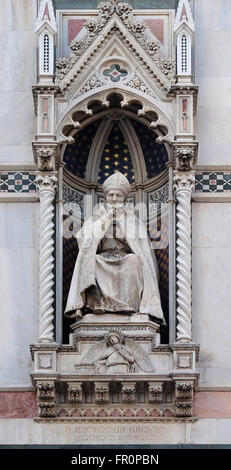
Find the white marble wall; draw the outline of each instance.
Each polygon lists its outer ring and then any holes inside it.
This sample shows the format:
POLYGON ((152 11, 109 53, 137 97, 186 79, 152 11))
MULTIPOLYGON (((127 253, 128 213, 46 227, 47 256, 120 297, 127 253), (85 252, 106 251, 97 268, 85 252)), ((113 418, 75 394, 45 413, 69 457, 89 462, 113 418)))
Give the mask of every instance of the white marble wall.
POLYGON ((33 157, 31 143, 34 138, 35 126, 35 118, 31 86, 36 84, 37 62, 37 47, 36 36, 34 33, 35 24, 37 13, 37 0, 1 0, 0 5, 0 62, 1 66, 0 85, 0 165, 33 164, 33 157))
POLYGON ((39 203, 0 203, 0 264, 1 268, 0 281, 0 375, 0 387, 16 387, 31 386, 30 374, 32 365, 29 344, 37 341, 38 335, 38 233, 39 203))
POLYGON ((231 354, 231 283, 231 240, 231 203, 194 203, 193 208, 193 235, 192 239, 193 253, 192 264, 193 272, 193 335, 194 341, 200 343, 200 371, 201 375, 200 386, 219 387, 231 387, 231 364, 230 360, 231 354))
POLYGON ((199 87, 197 122, 197 138, 199 141, 199 148, 198 163, 202 165, 226 164, 230 165, 231 131, 230 133, 231 110, 231 50, 230 46, 231 40, 231 4, 230 0, 195 0, 195 21, 196 25, 195 32, 195 63, 196 83, 199 87))

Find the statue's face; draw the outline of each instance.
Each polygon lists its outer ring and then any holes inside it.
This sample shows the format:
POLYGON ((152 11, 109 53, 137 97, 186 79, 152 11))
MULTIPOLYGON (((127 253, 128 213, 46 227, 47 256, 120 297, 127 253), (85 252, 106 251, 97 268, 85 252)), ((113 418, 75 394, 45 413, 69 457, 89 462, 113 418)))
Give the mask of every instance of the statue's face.
POLYGON ((113 189, 109 191, 108 191, 105 198, 107 203, 113 206, 119 205, 123 205, 125 202, 125 198, 123 194, 120 190, 113 189))
POLYGON ((111 335, 110 338, 111 345, 112 344, 117 344, 119 342, 119 338, 115 335, 111 335))

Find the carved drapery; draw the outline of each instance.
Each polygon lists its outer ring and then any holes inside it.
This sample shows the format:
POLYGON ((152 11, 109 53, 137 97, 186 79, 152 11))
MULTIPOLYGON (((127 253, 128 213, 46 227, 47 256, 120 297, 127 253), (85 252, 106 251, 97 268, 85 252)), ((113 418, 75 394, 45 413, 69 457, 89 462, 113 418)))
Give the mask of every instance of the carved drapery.
POLYGON ((54 335, 53 331, 54 327, 53 323, 54 317, 54 310, 53 306, 54 298, 54 242, 53 238, 54 232, 54 210, 53 203, 55 194, 57 179, 54 175, 50 176, 41 174, 36 178, 38 192, 40 197, 40 224, 39 247, 39 342, 46 343, 54 342, 54 335))
POLYGON ((192 342, 192 289, 191 260, 191 197, 195 179, 194 172, 191 172, 186 174, 175 173, 174 180, 174 187, 176 195, 176 200, 177 204, 176 213, 177 220, 176 223, 176 267, 177 271, 176 278, 176 293, 177 307, 176 311, 177 321, 177 341, 182 342, 192 342))

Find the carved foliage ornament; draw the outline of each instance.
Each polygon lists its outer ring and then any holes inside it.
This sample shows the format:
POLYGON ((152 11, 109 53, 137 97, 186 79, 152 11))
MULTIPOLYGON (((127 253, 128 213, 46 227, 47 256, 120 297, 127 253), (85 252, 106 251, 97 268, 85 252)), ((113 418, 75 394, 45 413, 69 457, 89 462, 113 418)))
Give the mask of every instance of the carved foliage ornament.
POLYGON ((81 37, 81 39, 77 39, 71 42, 70 47, 72 52, 68 58, 61 58, 56 61, 56 81, 60 82, 71 69, 78 59, 86 50, 103 29, 107 22, 115 12, 119 16, 130 32, 142 46, 168 79, 172 82, 175 80, 175 61, 169 58, 162 57, 159 51, 160 47, 160 42, 148 38, 146 33, 147 27, 145 23, 141 20, 138 20, 133 13, 133 9, 131 5, 127 3, 123 3, 115 0, 103 2, 99 3, 98 8, 99 14, 95 19, 91 18, 84 23, 84 33, 81 37))
POLYGON ((68 401, 74 403, 81 403, 82 401, 82 384, 80 383, 78 384, 68 384, 68 401))

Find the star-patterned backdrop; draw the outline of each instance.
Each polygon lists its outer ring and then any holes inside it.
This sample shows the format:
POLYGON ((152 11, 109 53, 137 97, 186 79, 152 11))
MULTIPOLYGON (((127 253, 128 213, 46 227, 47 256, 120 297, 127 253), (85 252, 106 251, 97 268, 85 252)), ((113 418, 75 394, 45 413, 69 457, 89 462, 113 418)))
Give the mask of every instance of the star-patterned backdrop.
POLYGON ((134 170, 132 161, 130 153, 127 144, 123 135, 117 124, 115 124, 112 129, 106 142, 101 159, 98 175, 98 182, 102 184, 110 175, 114 173, 119 171, 125 175, 129 181, 131 183, 135 181, 134 170))
POLYGON ((66 169, 74 175, 84 179, 86 175, 86 170, 88 158, 90 150, 92 144, 100 122, 101 121, 97 120, 87 126, 76 135, 75 143, 67 146, 65 150, 64 157, 64 161, 66 165, 66 169))
POLYGON ((164 171, 166 167, 166 163, 168 162, 168 155, 164 144, 159 144, 155 142, 156 135, 147 127, 141 123, 135 120, 131 120, 132 124, 139 140, 142 150, 144 157, 146 167, 147 177, 149 179, 159 174, 164 171))
MULTIPOLYGON (((106 142, 101 159, 98 175, 98 182, 102 184, 107 177, 117 171, 122 172, 128 179, 130 183, 135 181, 134 169, 131 156, 125 138, 122 133, 117 124, 115 124, 112 129, 106 142)), ((67 145, 64 155, 64 161, 66 164, 66 169, 74 175, 84 179, 86 175, 86 171, 87 163, 90 151, 95 135, 100 123, 100 119, 87 126, 77 134, 74 145, 67 145)), ((140 143, 144 157, 146 168, 146 175, 148 179, 158 175, 165 170, 168 159, 168 155, 164 145, 155 143, 155 134, 147 127, 141 123, 133 119, 131 122, 140 143)))

